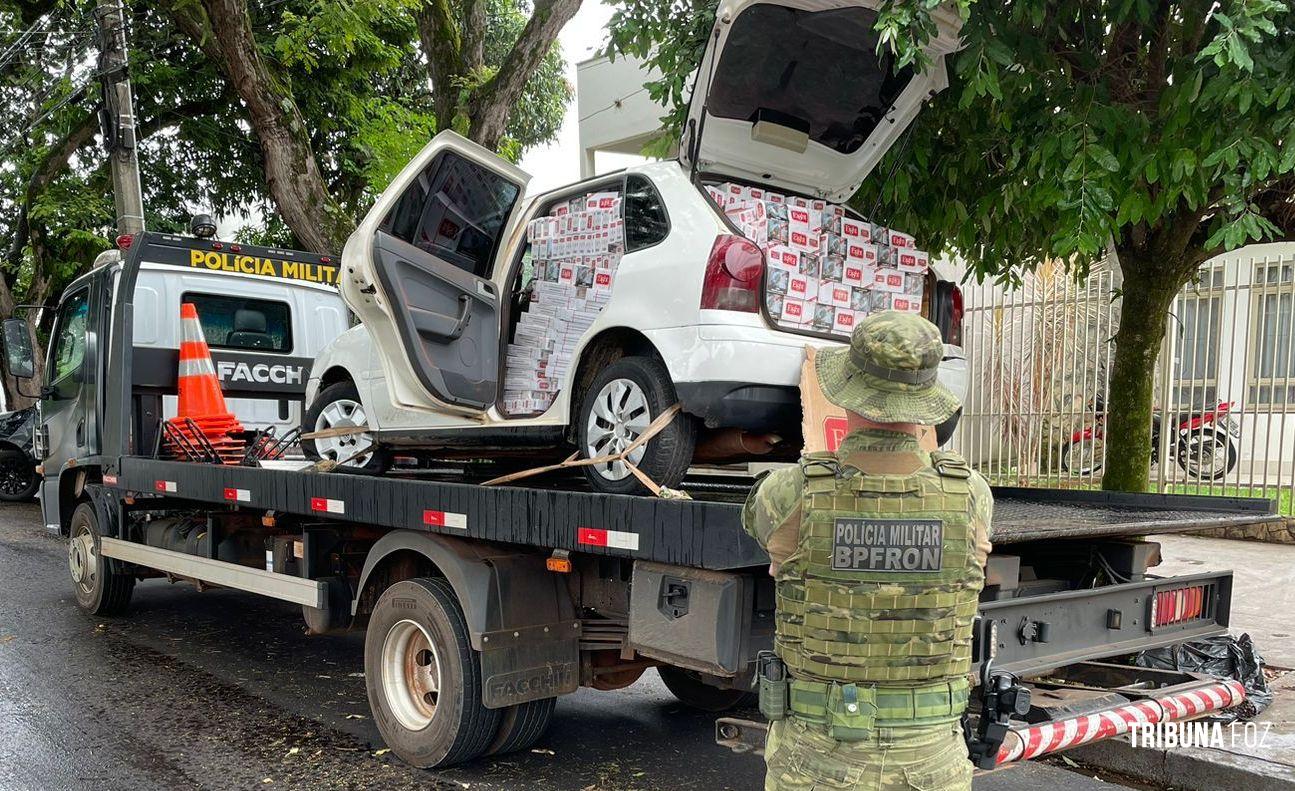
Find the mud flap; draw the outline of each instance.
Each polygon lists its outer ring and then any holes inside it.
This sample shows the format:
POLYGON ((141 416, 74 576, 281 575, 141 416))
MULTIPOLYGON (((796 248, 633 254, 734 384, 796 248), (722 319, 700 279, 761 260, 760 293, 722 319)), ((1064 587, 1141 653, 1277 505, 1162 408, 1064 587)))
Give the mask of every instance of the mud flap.
POLYGON ((579 685, 578 622, 572 621, 490 633, 482 636, 481 664, 483 683, 483 704, 488 708, 498 708, 575 692, 579 685))

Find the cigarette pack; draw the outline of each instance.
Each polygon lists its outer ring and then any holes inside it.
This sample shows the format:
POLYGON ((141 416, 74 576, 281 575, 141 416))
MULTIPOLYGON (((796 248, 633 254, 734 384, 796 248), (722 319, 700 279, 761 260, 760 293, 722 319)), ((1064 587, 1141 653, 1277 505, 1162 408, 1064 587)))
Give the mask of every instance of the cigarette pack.
POLYGON ((816 302, 820 305, 851 309, 851 299, 853 288, 838 282, 821 281, 816 302))
POLYGON ((841 281, 846 284, 858 288, 871 287, 875 276, 876 268, 870 265, 864 265, 851 260, 844 261, 841 281))
POLYGON ((800 272, 800 253, 782 245, 772 245, 767 248, 766 259, 769 267, 785 269, 800 272))
POLYGON ((790 279, 793 275, 800 276, 798 272, 778 267, 768 267, 766 274, 766 291, 771 294, 775 294, 784 295, 788 293, 790 286, 790 279))
POLYGON ((866 242, 851 242, 847 247, 846 256, 847 260, 864 266, 877 266, 880 262, 880 258, 877 246, 866 242))
POLYGON ((801 207, 791 207, 788 211, 788 245, 793 249, 803 253, 818 253, 820 244, 821 229, 814 219, 817 214, 814 210, 801 207))
POLYGON ((795 326, 802 326, 808 323, 812 305, 803 301, 791 298, 783 298, 781 311, 776 317, 780 324, 795 326))
POLYGON ((873 306, 872 291, 862 288, 852 288, 851 293, 850 308, 856 311, 865 313, 871 310, 873 306))
POLYGON ((800 253, 800 273, 808 277, 813 277, 817 278, 822 277, 822 260, 819 254, 815 253, 800 253))
POLYGON ((922 301, 922 297, 905 294, 891 294, 890 309, 898 311, 914 313, 920 313, 922 301))
POLYGON ((816 300, 819 287, 819 280, 815 277, 808 277, 804 275, 789 273, 788 280, 787 295, 795 299, 811 302, 816 300))
POLYGON ((832 333, 849 336, 853 331, 856 320, 856 311, 849 308, 841 308, 839 307, 834 309, 834 317, 832 329, 832 333))
POLYGON ((850 242, 858 242, 869 243, 873 241, 872 224, 868 222, 847 217, 843 216, 833 218, 829 228, 832 232, 850 242))
POLYGON ((896 257, 896 267, 902 271, 921 274, 925 273, 929 267, 929 254, 924 251, 908 248, 895 248, 897 252, 896 257))
POLYGON ((819 276, 824 280, 843 282, 844 276, 844 266, 845 262, 843 256, 828 254, 822 257, 822 262, 819 276))
POLYGON ((915 246, 915 241, 913 237, 897 230, 888 228, 878 229, 878 235, 881 243, 897 248, 911 248, 915 246))
POLYGON ((905 289, 905 274, 896 269, 886 268, 877 268, 872 287, 874 291, 881 291, 895 293, 903 293, 905 289))
POLYGON ((829 304, 816 304, 813 308, 813 314, 812 325, 815 330, 826 332, 831 332, 834 325, 837 308, 829 304))
POLYGON ((584 205, 586 210, 610 210, 619 209, 621 198, 618 192, 606 191, 608 192, 600 192, 590 193, 585 196, 584 205))

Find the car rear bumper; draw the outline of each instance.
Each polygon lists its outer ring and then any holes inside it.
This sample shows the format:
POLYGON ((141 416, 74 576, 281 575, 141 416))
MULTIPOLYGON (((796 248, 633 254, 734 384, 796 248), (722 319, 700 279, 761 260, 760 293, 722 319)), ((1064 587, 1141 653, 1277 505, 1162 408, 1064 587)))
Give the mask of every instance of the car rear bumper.
POLYGON ((755 432, 770 432, 781 433, 791 431, 798 427, 801 419, 800 391, 794 386, 760 385, 745 382, 713 381, 708 382, 676 383, 676 390, 685 411, 701 417, 707 427, 733 427, 755 432))
MULTIPOLYGON (((806 347, 840 347, 840 342, 805 337, 745 324, 704 324, 695 326, 652 330, 645 333, 663 357, 685 411, 702 417, 708 427, 735 427, 753 431, 785 431, 800 425, 800 375, 806 347)), ((962 401, 967 393, 966 359, 958 346, 947 346, 939 379, 962 401)))

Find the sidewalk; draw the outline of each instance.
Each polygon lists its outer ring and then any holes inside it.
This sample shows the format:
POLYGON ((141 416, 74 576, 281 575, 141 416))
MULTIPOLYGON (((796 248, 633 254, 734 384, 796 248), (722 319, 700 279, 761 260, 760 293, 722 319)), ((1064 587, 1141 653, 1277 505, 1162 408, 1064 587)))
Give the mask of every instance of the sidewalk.
MULTIPOLYGON (((1273 681, 1274 703, 1254 720, 1252 728, 1223 729, 1226 747, 1158 749, 1131 747, 1126 738, 1113 739, 1070 752, 1074 759, 1156 784, 1186 791, 1267 791, 1271 789, 1295 789, 1295 672, 1290 672, 1273 681)), ((1295 546, 1188 536, 1157 536, 1165 561, 1153 572, 1167 576, 1230 569, 1234 572, 1231 627, 1234 634, 1249 632, 1269 667, 1295 669, 1295 546)))
POLYGON ((1234 575, 1231 629, 1234 634, 1249 632, 1268 666, 1295 670, 1295 545, 1287 545, 1179 535, 1161 535, 1150 539, 1161 543, 1163 562, 1151 572, 1163 576, 1198 573, 1231 569, 1234 575))

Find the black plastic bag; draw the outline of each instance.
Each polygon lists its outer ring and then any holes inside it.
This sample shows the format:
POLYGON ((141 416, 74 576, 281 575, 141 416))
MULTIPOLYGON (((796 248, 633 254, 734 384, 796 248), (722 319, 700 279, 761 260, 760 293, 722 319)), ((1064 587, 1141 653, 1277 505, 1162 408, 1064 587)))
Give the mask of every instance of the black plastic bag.
POLYGON ((1226 723, 1249 720, 1267 708, 1273 698, 1264 674, 1264 662, 1248 634, 1242 634, 1238 639, 1227 635, 1201 639, 1137 653, 1132 658, 1132 664, 1148 668, 1202 673, 1221 678, 1230 678, 1242 682, 1248 695, 1243 704, 1213 714, 1210 720, 1226 723))

